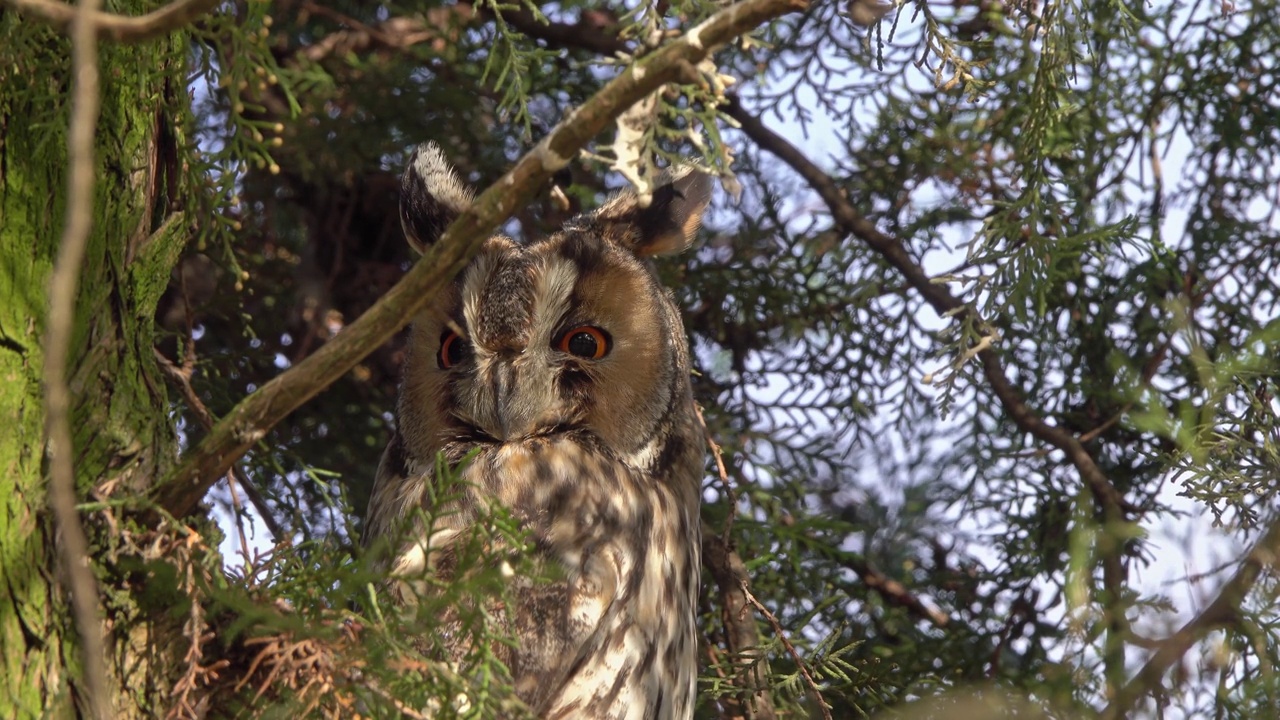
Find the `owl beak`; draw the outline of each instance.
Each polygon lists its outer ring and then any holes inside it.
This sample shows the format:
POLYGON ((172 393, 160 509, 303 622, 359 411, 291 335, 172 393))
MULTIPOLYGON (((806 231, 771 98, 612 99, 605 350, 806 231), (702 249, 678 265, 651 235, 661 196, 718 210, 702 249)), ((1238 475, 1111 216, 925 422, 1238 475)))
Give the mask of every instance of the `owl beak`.
POLYGON ((493 378, 493 391, 495 417, 500 431, 499 438, 504 441, 520 439, 532 434, 536 420, 533 404, 522 390, 519 382, 518 371, 514 363, 505 362, 496 366, 493 378))

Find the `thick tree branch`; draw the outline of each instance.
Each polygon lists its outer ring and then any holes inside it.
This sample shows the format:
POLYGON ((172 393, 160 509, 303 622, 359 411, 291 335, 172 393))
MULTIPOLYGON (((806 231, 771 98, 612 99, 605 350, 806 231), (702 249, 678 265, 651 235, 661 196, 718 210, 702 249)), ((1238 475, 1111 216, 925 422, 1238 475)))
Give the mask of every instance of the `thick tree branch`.
POLYGON ((44 373, 47 452, 49 459, 49 498, 58 530, 61 557, 83 655, 85 687, 89 716, 105 720, 113 715, 104 661, 105 653, 96 582, 90 566, 87 540, 77 512, 74 461, 75 450, 69 421, 70 393, 66 374, 75 320, 75 302, 80 276, 93 221, 95 188, 94 167, 94 136, 100 109, 97 38, 92 18, 101 0, 83 0, 78 10, 73 12, 71 27, 73 46, 72 69, 73 95, 68 141, 68 175, 65 224, 50 282, 48 323, 45 340, 44 373))
MULTIPOLYGON (((220 0, 177 0, 157 10, 139 17, 127 17, 99 11, 95 7, 90 16, 90 25, 94 30, 96 39, 109 39, 119 42, 134 43, 156 38, 178 29, 217 6, 220 0)), ((74 32, 73 25, 79 11, 58 0, 5 0, 8 4, 27 15, 45 22, 61 32, 74 32)))
POLYGON ((1120 689, 1112 703, 1100 715, 1105 720, 1119 720, 1126 717, 1143 697, 1161 688, 1164 675, 1198 642, 1211 632, 1230 625, 1237 620, 1239 606, 1263 572, 1280 567, 1280 517, 1271 523, 1264 535, 1244 557, 1238 570, 1225 584, 1212 602, 1171 636, 1158 644, 1158 648, 1134 678, 1120 689))
POLYGON ((272 426, 345 373, 416 315, 477 253, 481 243, 510 213, 529 202, 538 189, 623 111, 667 83, 677 79, 721 45, 771 19, 807 7, 807 0, 746 0, 726 8, 634 64, 576 110, 571 112, 532 150, 475 201, 472 207, 452 224, 441 239, 382 299, 322 348, 242 401, 217 424, 200 444, 187 453, 176 470, 156 487, 153 498, 162 508, 179 517, 192 511, 211 485, 272 426))
MULTIPOLYGON (((740 557, 721 536, 704 527, 702 534, 702 558, 716 584, 721 600, 721 614, 725 635, 725 643, 734 660, 740 660, 763 651, 754 615, 745 590, 749 585, 749 574, 740 557)), ((772 720, 778 716, 769 691, 767 672, 769 663, 753 659, 747 678, 733 679, 733 684, 742 688, 742 703, 747 716, 756 720, 772 720)))

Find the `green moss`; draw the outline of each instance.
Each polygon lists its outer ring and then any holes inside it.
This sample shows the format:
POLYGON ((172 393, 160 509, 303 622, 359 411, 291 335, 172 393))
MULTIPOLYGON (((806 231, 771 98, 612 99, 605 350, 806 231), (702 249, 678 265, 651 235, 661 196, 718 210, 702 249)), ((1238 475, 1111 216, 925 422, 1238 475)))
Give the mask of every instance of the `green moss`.
MULTIPOLYGON (((0 441, 0 579, 0 716, 60 716, 70 712, 66 682, 77 675, 75 636, 56 581, 53 535, 46 507, 43 443, 42 341, 47 313, 46 289, 60 239, 65 208, 66 131, 69 105, 69 43, 49 29, 9 11, 0 13, 0 267, 0 420, 5 426, 0 441)), ((95 146, 97 181, 93 225, 79 286, 69 367, 77 480, 82 495, 109 480, 120 479, 122 493, 150 481, 170 464, 177 448, 164 386, 152 355, 154 310, 187 237, 181 213, 169 216, 170 198, 147 198, 151 187, 162 186, 148 171, 155 152, 157 117, 185 117, 188 112, 184 90, 185 39, 176 35, 167 40, 129 45, 105 43, 100 47, 102 106, 95 146)), ((122 688, 122 717, 149 704, 140 694, 158 689, 122 688)), ((134 1, 112 9, 134 15, 145 10, 134 1)))
POLYGON ((65 70, 65 62, 47 56, 48 66, 31 62, 42 53, 33 49, 29 37, 48 33, 18 32, 11 12, 0 19, 4 40, 0 44, 0 100, 0 134, 5 172, 0 177, 0 420, 7 430, 0 434, 0 467, 7 482, 0 483, 0 581, 13 599, 0 604, 0 656, 3 696, 0 700, 0 716, 41 715, 59 689, 45 686, 46 678, 57 677, 59 626, 54 620, 43 519, 45 505, 41 470, 43 418, 40 376, 43 357, 41 345, 47 278, 51 272, 61 195, 58 156, 65 144, 62 133, 52 129, 50 108, 60 105, 41 93, 50 75, 65 70))

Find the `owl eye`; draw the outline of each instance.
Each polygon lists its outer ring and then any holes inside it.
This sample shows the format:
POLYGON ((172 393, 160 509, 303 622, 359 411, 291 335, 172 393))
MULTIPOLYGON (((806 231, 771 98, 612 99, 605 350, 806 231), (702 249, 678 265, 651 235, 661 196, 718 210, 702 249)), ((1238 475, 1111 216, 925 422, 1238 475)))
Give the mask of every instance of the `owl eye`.
POLYGON ((609 339, 603 330, 590 326, 580 326, 567 332, 562 335, 556 346, 561 351, 575 356, 594 360, 603 358, 608 352, 610 348, 609 339))
POLYGON ((469 343, 457 333, 452 331, 448 331, 442 336, 441 345, 437 358, 439 369, 448 369, 465 360, 469 351, 469 343))

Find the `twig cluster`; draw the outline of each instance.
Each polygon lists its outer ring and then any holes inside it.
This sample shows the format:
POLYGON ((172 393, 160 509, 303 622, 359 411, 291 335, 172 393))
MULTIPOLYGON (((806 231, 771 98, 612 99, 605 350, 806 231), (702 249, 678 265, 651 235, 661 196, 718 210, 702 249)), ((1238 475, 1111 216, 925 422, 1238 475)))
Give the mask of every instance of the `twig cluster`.
MULTIPOLYGON (((214 640, 217 635, 206 621, 203 594, 197 581, 197 573, 201 571, 194 555, 209 552, 197 534, 189 533, 185 541, 169 535, 169 548, 163 553, 164 561, 176 566, 183 579, 178 589, 190 600, 191 607, 184 628, 184 633, 190 644, 183 658, 185 665, 183 673, 174 686, 171 697, 172 703, 165 717, 169 720, 195 720, 206 716, 209 706, 209 697, 204 691, 213 686, 221 679, 221 675, 231 664, 227 658, 217 658, 204 665, 206 644, 214 640)), ((205 574, 201 582, 208 582, 210 578, 205 574)))

